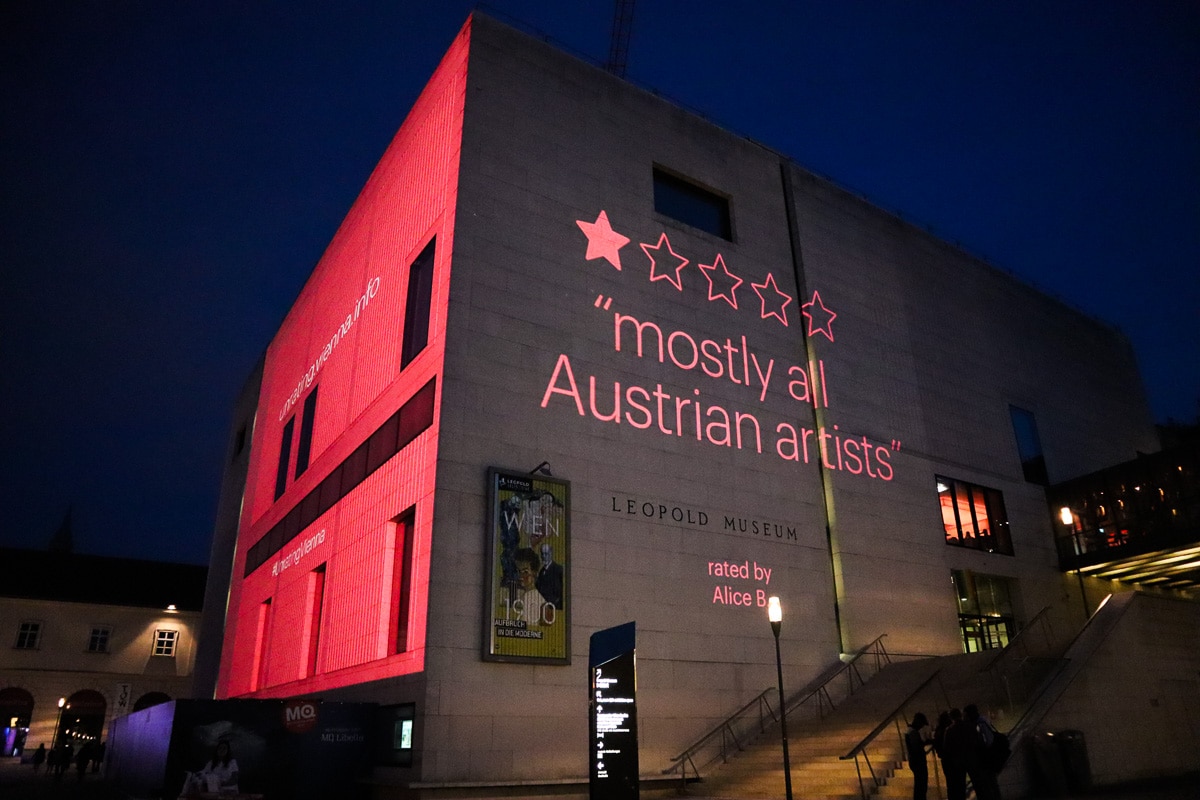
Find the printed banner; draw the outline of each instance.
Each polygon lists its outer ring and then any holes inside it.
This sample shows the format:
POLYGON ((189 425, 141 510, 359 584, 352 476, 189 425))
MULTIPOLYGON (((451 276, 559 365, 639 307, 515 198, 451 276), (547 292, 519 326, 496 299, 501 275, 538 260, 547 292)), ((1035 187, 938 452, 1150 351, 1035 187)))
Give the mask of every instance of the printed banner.
POLYGON ((485 660, 570 664, 569 547, 569 482, 539 475, 493 469, 489 470, 490 517, 488 527, 488 566, 483 655, 485 660))

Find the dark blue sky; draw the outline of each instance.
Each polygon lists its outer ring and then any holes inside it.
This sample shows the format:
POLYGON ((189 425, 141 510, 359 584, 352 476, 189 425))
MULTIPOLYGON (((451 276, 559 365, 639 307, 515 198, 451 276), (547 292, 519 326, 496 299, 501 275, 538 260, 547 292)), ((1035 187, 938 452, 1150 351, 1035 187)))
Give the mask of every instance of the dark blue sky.
MULTIPOLYGON (((0 441, 1 545, 43 547, 71 506, 77 551, 202 563, 207 554, 232 400, 472 4, 465 2, 60 2, 40 1, 0 5, 0 441)), ((1200 386, 1200 5, 1193 2, 762 2, 747 4, 639 0, 630 51, 629 78, 777 150, 1078 307, 1119 326, 1133 341, 1156 418, 1196 419, 1200 386)), ((610 2, 510 1, 487 6, 587 58, 606 58, 612 13, 610 2)))

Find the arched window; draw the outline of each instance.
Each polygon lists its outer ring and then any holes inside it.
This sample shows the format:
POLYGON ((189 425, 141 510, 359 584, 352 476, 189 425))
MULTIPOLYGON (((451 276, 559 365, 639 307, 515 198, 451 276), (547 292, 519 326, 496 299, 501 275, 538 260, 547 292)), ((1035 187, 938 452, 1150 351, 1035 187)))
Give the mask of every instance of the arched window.
POLYGON ((134 704, 133 711, 135 712, 160 704, 168 702, 172 699, 169 695, 161 692, 149 692, 139 697, 134 704))

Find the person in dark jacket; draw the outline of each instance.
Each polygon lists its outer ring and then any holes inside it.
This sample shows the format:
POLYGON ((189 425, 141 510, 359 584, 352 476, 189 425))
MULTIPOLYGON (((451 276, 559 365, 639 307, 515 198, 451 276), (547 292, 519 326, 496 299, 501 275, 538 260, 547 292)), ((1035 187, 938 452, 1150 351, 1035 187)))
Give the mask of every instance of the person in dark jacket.
POLYGON ((909 765, 914 777, 913 800, 926 800, 928 784, 928 770, 926 758, 926 745, 923 730, 928 727, 928 720, 922 712, 917 712, 909 724, 909 728, 904 737, 909 765))

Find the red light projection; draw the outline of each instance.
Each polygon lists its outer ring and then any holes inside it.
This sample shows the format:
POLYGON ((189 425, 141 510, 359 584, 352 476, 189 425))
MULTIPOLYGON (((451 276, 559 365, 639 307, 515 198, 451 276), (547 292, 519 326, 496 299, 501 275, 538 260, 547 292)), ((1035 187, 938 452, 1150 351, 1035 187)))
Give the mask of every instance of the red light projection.
POLYGON ((818 332, 827 337, 830 342, 834 341, 831 325, 837 314, 826 308, 822 302, 818 292, 814 291, 812 300, 802 306, 802 314, 808 321, 807 335, 811 337, 818 332))
POLYGON ((577 221, 577 225, 584 232, 588 239, 588 246, 585 258, 589 260, 604 258, 620 272, 622 267, 618 250, 629 242, 629 238, 621 235, 612 230, 606 212, 601 210, 595 223, 591 223, 581 220, 577 221))
MULTIPOLYGON (((621 382, 590 374, 577 374, 569 353, 560 353, 544 387, 540 408, 567 406, 580 416, 716 446, 771 453, 788 462, 818 463, 827 470, 891 482, 894 477, 892 455, 901 450, 901 441, 879 442, 862 433, 842 431, 838 424, 805 425, 787 419, 770 424, 766 404, 772 393, 818 410, 832 409, 825 359, 814 356, 809 364, 795 363, 771 354, 766 347, 757 345, 750 330, 737 337, 710 337, 696 332, 662 326, 658 322, 623 312, 614 297, 601 294, 591 302, 592 309, 611 315, 612 350, 627 365, 629 358, 649 360, 691 375, 698 383, 689 390, 667 390, 662 382, 621 382), (727 381, 747 390, 744 407, 733 407, 724 399, 710 399, 701 390, 704 381, 727 381)), ((683 268, 693 260, 675 251, 664 231, 656 243, 639 245, 650 262, 649 282, 666 281, 684 293, 683 268)), ((722 253, 716 253, 709 264, 697 262, 707 283, 706 298, 740 312, 735 292, 745 280, 728 266, 722 253)), ((575 221, 589 240, 585 260, 605 256, 620 270, 617 252, 630 239, 613 229, 606 211, 599 211, 597 222, 575 221)), ((749 282, 761 301, 758 321, 772 319, 788 327, 788 308, 795 299, 780 288, 772 271, 759 282, 749 282)), ((837 316, 814 290, 811 300, 802 306, 799 313, 808 323, 805 336, 821 335, 833 343, 833 321, 837 316)))
POLYGON ((712 265, 698 264, 699 268, 704 274, 709 283, 708 300, 713 301, 719 299, 725 300, 734 309, 738 308, 735 293, 736 289, 743 283, 743 279, 730 272, 719 252, 712 265))
POLYGON ((444 58, 351 209, 267 350, 234 567, 217 696, 293 696, 420 671, 424 665, 432 509, 446 315, 470 22, 444 58), (320 399, 313 406, 308 464, 297 469, 295 449, 280 459, 283 427, 319 383, 320 399), (410 434, 395 430, 398 410, 420 394, 430 412, 410 434), (421 259, 422 279, 421 292, 409 292, 414 263, 421 259), (399 332, 410 329, 414 340, 406 361, 399 332), (375 440, 390 432, 391 449, 374 447, 375 440), (281 473, 287 479, 276 497, 276 480, 281 473))
POLYGON ((773 274, 769 273, 762 284, 750 284, 758 295, 762 304, 762 320, 773 316, 785 326, 789 325, 785 311, 788 305, 793 301, 792 297, 778 289, 773 274))
POLYGON ((773 569, 748 560, 740 563, 712 561, 708 562, 708 575, 720 579, 713 591, 712 604, 721 605, 766 608, 768 595, 765 587, 769 586, 773 569))
POLYGON ((650 282, 666 280, 679 291, 683 291, 683 287, 680 273, 690 261, 675 253, 665 233, 663 233, 657 245, 641 244, 641 248, 650 260, 650 282), (669 263, 673 260, 674 264, 669 263))

